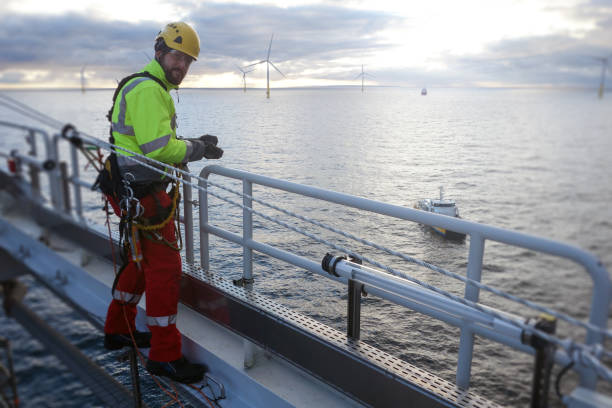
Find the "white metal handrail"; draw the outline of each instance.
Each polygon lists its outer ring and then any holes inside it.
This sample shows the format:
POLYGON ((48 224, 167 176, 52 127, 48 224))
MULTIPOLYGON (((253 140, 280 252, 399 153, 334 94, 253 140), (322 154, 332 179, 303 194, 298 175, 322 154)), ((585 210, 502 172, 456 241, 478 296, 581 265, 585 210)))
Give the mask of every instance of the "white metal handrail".
MULTIPOLYGON (((465 292, 465 298, 474 302, 478 302, 479 288, 469 281, 480 282, 485 239, 566 258, 584 266, 594 283, 589 323, 600 330, 588 329, 587 345, 601 344, 607 323, 607 312, 610 301, 610 277, 600 261, 592 255, 573 246, 538 237, 463 220, 392 205, 313 187, 301 185, 233 169, 212 165, 202 170, 200 177, 206 179, 211 173, 243 181, 243 214, 251 215, 252 211, 245 209, 252 206, 252 183, 284 191, 427 225, 441 227, 470 235, 470 245, 465 292)), ((314 272, 324 274, 320 265, 257 242, 252 239, 252 218, 243 217, 243 237, 217 227, 208 224, 206 189, 200 189, 200 240, 201 260, 204 269, 208 269, 208 232, 243 246, 245 255, 243 260, 244 278, 250 278, 252 274, 252 250, 254 249, 314 272)), ((457 372, 457 385, 467 387, 469 383, 474 334, 481 334, 500 340, 499 332, 486 333, 474 324, 474 320, 465 321, 461 320, 458 325, 461 329, 461 334, 457 372)), ((504 325, 502 330, 504 339, 502 342, 524 351, 525 347, 520 345, 520 334, 504 325), (507 336, 510 331, 513 335, 507 336)), ((581 373, 581 382, 583 386, 594 387, 597 380, 596 373, 586 370, 581 373)), ((558 360, 567 361, 567 356, 560 355, 558 360)), ((457 311, 455 304, 448 310, 457 311)), ((448 321, 453 319, 441 319, 448 321)))

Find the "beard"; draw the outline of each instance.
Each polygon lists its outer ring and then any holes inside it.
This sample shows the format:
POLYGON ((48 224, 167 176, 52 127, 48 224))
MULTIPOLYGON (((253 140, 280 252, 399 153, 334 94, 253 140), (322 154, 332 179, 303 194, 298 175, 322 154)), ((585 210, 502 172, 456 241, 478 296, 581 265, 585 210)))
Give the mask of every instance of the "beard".
POLYGON ((176 68, 174 69, 167 69, 163 67, 165 75, 167 80, 174 85, 180 85, 185 76, 185 75, 182 71, 182 70, 176 68))
POLYGON ((178 68, 171 68, 167 66, 164 62, 164 58, 163 57, 158 60, 164 72, 167 81, 174 85, 179 86, 182 81, 187 73, 178 68))

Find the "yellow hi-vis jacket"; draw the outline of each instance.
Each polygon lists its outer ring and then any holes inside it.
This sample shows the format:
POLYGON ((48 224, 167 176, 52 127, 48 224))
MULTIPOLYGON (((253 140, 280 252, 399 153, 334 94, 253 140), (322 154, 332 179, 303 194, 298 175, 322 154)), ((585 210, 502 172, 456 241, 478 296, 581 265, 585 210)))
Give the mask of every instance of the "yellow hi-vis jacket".
MULTIPOLYGON (((141 72, 146 71, 159 79, 166 85, 167 91, 162 88, 156 81, 146 77, 137 77, 127 82, 119 92, 114 105, 111 120, 111 128, 116 145, 158 161, 168 164, 173 165, 186 161, 190 153, 187 142, 176 139, 176 114, 173 99, 168 92, 173 89, 178 87, 167 81, 163 68, 154 58, 141 72)), ((127 177, 136 183, 162 181, 165 176, 126 157, 134 155, 116 148, 118 164, 124 177, 130 172, 134 179, 127 177)))

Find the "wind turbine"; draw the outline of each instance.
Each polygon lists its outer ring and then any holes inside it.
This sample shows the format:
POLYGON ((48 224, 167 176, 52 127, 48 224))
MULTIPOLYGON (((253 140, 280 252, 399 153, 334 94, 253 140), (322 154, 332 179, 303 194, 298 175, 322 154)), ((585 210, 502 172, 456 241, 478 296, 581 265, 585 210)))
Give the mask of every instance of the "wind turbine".
POLYGON ((612 57, 612 53, 610 56, 604 58, 600 57, 591 57, 602 62, 601 80, 599 89, 598 93, 599 99, 603 98, 605 87, 605 81, 606 71, 608 70, 608 66, 609 58, 612 57))
POLYGON ((84 71, 86 67, 86 65, 82 67, 80 71, 81 85, 81 89, 82 93, 85 93, 85 85, 86 81, 85 80, 84 71))
POLYGON ((364 80, 366 76, 373 78, 375 77, 365 72, 364 71, 364 67, 362 63, 361 69, 361 73, 357 75, 354 79, 361 77, 362 82, 361 86, 361 90, 363 93, 364 89, 364 80))
POLYGON ((266 60, 263 60, 256 63, 245 66, 244 68, 248 68, 262 63, 266 63, 267 73, 267 87, 266 96, 269 100, 270 96, 270 90, 269 69, 270 65, 278 72, 284 77, 286 78, 286 77, 270 60, 271 44, 272 46, 273 36, 275 34, 272 34, 268 49, 267 56, 266 60))
POLYGON ((245 93, 246 91, 246 74, 253 71, 254 69, 255 68, 248 70, 244 70, 243 68, 239 67, 237 67, 243 75, 242 74, 243 82, 243 89, 245 93))

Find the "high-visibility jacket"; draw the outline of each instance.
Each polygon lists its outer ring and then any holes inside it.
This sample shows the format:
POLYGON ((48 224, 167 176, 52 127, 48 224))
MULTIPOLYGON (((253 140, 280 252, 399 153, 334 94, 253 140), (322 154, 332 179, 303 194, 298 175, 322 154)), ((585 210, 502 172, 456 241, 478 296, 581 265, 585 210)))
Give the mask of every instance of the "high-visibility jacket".
MULTIPOLYGON (((167 81, 162 67, 154 58, 141 72, 147 71, 165 84, 167 90, 163 89, 155 80, 145 77, 136 77, 126 83, 120 91, 115 101, 111 119, 111 128, 116 145, 158 161, 172 165, 184 162, 190 153, 186 142, 176 138, 176 114, 173 99, 168 92, 173 89, 178 87, 167 81)), ((126 173, 131 173, 136 183, 162 181, 164 176, 125 157, 133 155, 124 151, 116 149, 118 164, 125 178, 126 173)))

